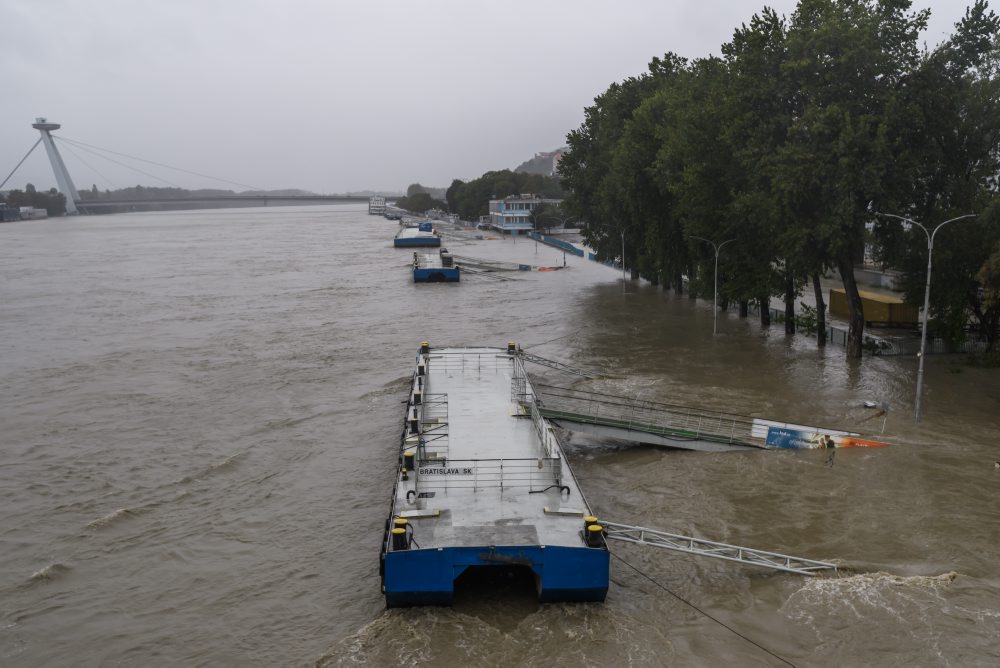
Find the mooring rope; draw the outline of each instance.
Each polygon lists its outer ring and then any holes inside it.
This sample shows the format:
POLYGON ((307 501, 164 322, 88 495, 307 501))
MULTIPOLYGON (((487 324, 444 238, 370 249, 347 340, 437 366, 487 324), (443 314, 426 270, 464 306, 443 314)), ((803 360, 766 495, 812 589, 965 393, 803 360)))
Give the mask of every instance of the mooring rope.
POLYGON ((794 668, 794 664, 770 650, 711 615, 674 592, 650 576, 615 553, 609 550, 611 555, 667 593, 709 619, 713 621, 754 646, 784 663, 794 668))

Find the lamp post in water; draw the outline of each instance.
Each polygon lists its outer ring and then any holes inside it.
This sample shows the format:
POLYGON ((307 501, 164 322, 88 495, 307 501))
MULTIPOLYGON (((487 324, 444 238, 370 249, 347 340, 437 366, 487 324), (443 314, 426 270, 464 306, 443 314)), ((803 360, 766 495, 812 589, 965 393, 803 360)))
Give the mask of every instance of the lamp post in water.
POLYGON ((728 243, 735 241, 735 239, 730 239, 717 244, 709 239, 693 235, 689 235, 693 238, 700 240, 710 244, 713 248, 715 253, 714 290, 713 307, 713 337, 717 332, 717 319, 718 271, 718 264, 719 254, 722 247, 728 243))
POLYGON ((909 218, 892 214, 876 212, 877 215, 896 219, 903 222, 904 228, 908 225, 915 225, 924 231, 927 241, 928 258, 921 332, 921 340, 918 365, 915 404, 915 421, 919 422, 921 418, 921 407, 927 327, 929 316, 929 300, 931 283, 932 257, 934 238, 939 230, 948 223, 977 216, 977 214, 968 214, 947 220, 935 226, 932 230, 928 230, 925 226, 909 218))

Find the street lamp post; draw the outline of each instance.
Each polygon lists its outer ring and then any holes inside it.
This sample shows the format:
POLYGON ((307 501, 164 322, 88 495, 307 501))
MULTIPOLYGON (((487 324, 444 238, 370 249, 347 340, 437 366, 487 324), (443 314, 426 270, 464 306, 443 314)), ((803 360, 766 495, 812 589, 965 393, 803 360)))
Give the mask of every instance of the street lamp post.
POLYGON ((901 221, 905 224, 915 225, 924 231, 927 241, 928 258, 923 311, 923 316, 917 378, 915 404, 915 421, 919 422, 921 418, 922 389, 924 373, 924 363, 926 348, 927 325, 929 317, 929 301, 931 282, 932 258, 934 238, 940 229, 949 223, 964 219, 975 217, 978 214, 968 214, 947 220, 935 226, 932 230, 928 230, 925 226, 909 218, 887 213, 876 213, 879 215, 896 219, 901 221))
POLYGON ((717 319, 718 273, 718 262, 720 250, 728 243, 735 241, 735 239, 730 239, 717 244, 709 239, 693 235, 689 235, 693 238, 709 243, 713 247, 715 254, 714 287, 713 310, 713 337, 717 332, 717 319))

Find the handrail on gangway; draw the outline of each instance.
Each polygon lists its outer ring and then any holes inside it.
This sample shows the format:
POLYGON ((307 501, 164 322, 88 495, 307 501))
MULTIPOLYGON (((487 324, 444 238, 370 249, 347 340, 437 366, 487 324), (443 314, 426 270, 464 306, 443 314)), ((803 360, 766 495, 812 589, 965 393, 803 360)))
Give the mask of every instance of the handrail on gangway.
POLYGON ((814 575, 821 571, 838 570, 835 564, 706 540, 647 528, 602 521, 600 523, 608 540, 614 540, 655 547, 701 556, 715 558, 804 575, 814 575))
POLYGON ((573 375, 580 376, 584 378, 592 379, 600 377, 600 374, 588 370, 575 367, 553 360, 529 353, 522 349, 518 349, 517 354, 524 361, 551 368, 573 375))

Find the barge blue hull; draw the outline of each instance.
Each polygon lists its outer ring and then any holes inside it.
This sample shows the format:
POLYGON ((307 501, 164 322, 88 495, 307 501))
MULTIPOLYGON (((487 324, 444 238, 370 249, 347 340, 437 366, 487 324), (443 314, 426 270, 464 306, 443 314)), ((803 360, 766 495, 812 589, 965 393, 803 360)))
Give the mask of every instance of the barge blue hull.
POLYGON ((460 270, 456 267, 426 267, 424 268, 415 268, 413 272, 414 282, 460 282, 460 270))
POLYGON ((403 238, 394 238, 394 247, 439 247, 441 244, 441 239, 438 237, 403 237, 403 238))
POLYGON ((609 551, 599 548, 530 545, 532 546, 461 547, 391 551, 384 554, 383 589, 387 606, 394 607, 425 605, 449 605, 453 602, 455 580, 468 568, 474 566, 527 566, 534 572, 539 599, 543 602, 601 602, 605 600, 609 584, 609 551))

